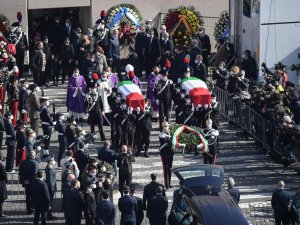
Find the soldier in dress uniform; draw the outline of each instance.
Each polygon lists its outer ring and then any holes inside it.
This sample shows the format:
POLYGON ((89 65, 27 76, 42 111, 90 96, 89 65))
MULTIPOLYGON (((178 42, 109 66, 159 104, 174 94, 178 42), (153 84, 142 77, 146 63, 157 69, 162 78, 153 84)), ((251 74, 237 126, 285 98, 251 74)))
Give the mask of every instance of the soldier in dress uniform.
POLYGON ((57 190, 56 179, 56 173, 54 168, 55 164, 56 163, 53 155, 47 159, 47 165, 45 169, 46 180, 45 181, 48 187, 49 194, 50 198, 50 205, 51 207, 47 214, 47 219, 48 219, 52 220, 56 218, 52 215, 52 210, 54 195, 57 190))
POLYGON ((27 79, 21 78, 19 81, 19 94, 18 92, 19 106, 18 104, 19 116, 20 120, 24 121, 26 124, 28 119, 26 104, 27 96, 27 90, 28 86, 27 79))
POLYGON ((218 129, 219 123, 218 121, 219 109, 220 106, 218 100, 217 102, 217 98, 216 95, 212 93, 211 96, 210 113, 213 123, 213 127, 214 129, 218 129))
POLYGON ((175 110, 175 115, 176 123, 179 124, 180 124, 179 119, 178 113, 179 114, 182 102, 181 101, 181 86, 180 84, 176 84, 175 89, 175 95, 174 93, 172 100, 173 98, 175 110))
POLYGON ((95 82, 91 88, 91 90, 87 96, 86 95, 87 106, 87 110, 89 115, 88 120, 90 126, 90 130, 93 135, 95 132, 95 125, 98 125, 101 141, 102 141, 106 140, 103 128, 103 114, 105 117, 105 113, 103 110, 103 103, 100 95, 98 94, 97 89, 97 85, 95 82))
POLYGON ((68 120, 68 125, 66 127, 65 136, 66 134, 67 144, 67 149, 69 150, 73 150, 74 145, 76 137, 76 128, 77 128, 75 119, 73 118, 75 117, 69 117, 68 120))
POLYGON ((96 187, 96 177, 91 175, 87 175, 85 179, 87 185, 85 191, 84 189, 83 193, 85 204, 84 211, 84 215, 86 222, 85 224, 88 225, 95 225, 96 213, 96 200, 95 195, 93 191, 96 187))
POLYGON ((6 141, 5 143, 7 147, 7 151, 6 166, 5 165, 6 172, 13 172, 15 152, 16 142, 16 137, 13 124, 12 125, 13 116, 9 110, 5 115, 4 126, 5 126, 6 136, 6 141))
POLYGON ((12 123, 15 128, 16 124, 16 123, 18 111, 18 87, 17 85, 18 81, 15 76, 10 76, 9 80, 8 91, 7 89, 8 96, 8 100, 9 110, 12 114, 14 118, 13 117, 12 123))
POLYGON ((118 116, 119 116, 118 123, 120 123, 122 136, 122 145, 126 145, 132 148, 133 147, 134 135, 135 126, 136 116, 133 112, 133 111, 132 107, 127 107, 127 104, 125 100, 122 100, 122 107, 121 105, 122 110, 120 112, 118 116))
POLYGON ((16 166, 20 166, 19 165, 21 161, 26 159, 26 151, 25 146, 26 140, 25 125, 24 121, 20 120, 17 121, 16 134, 16 140, 17 144, 16 151, 16 166))
POLYGON ((26 103, 28 104, 29 114, 31 128, 34 130, 37 135, 38 135, 39 126, 40 114, 40 103, 37 96, 37 92, 39 91, 39 87, 35 84, 32 84, 29 88, 31 92, 28 97, 28 101, 26 103))
POLYGON ((191 101, 191 97, 188 95, 186 95, 185 98, 185 104, 183 106, 183 124, 185 125, 192 126, 196 126, 197 124, 197 119, 195 115, 195 108, 192 102, 191 101))
POLYGON ((49 137, 44 141, 43 158, 45 158, 49 157, 49 151, 50 141, 52 130, 53 124, 53 120, 51 117, 51 115, 47 107, 49 106, 49 98, 47 97, 40 97, 40 102, 41 106, 40 113, 40 118, 42 125, 43 135, 49 137))
POLYGON ((168 122, 164 121, 162 125, 162 130, 159 135, 160 147, 159 149, 163 167, 163 174, 164 178, 165 186, 167 189, 172 187, 171 184, 171 170, 173 162, 173 157, 174 153, 172 149, 171 148, 171 137, 169 131, 169 126, 168 122))
POLYGON ((208 114, 209 116, 210 109, 207 103, 206 105, 205 103, 204 107, 202 104, 198 104, 198 106, 196 108, 196 114, 195 112, 198 122, 198 127, 205 127, 206 125, 206 121, 208 114))
POLYGON ((207 153, 204 152, 203 155, 204 160, 204 164, 215 164, 218 151, 217 146, 217 140, 219 135, 219 131, 212 128, 213 122, 209 117, 206 121, 206 129, 205 127, 202 131, 204 135, 204 137, 208 142, 209 148, 207 153))
POLYGON ((111 129, 111 140, 112 144, 111 148, 113 149, 117 149, 118 144, 117 146, 116 129, 116 118, 118 115, 121 103, 121 94, 119 93, 117 93, 117 88, 113 87, 115 88, 112 88, 112 93, 107 98, 108 103, 111 109, 110 117, 111 129))
POLYGON ((207 70, 208 69, 209 63, 209 57, 211 54, 211 45, 209 36, 205 34, 205 28, 200 28, 198 37, 200 41, 201 46, 201 50, 203 58, 203 61, 206 66, 207 70))
POLYGON ((162 78, 159 80, 155 86, 154 95, 156 99, 156 103, 159 107, 159 116, 160 128, 162 131, 162 123, 164 120, 164 118, 167 122, 169 119, 169 115, 171 104, 171 99, 173 91, 173 81, 169 79, 168 78, 168 72, 167 70, 163 70, 162 74, 162 78))
POLYGON ((57 121, 55 125, 55 128, 58 133, 59 153, 58 151, 58 167, 61 167, 60 162, 63 157, 64 154, 67 149, 67 145, 66 130, 66 126, 64 122, 63 123, 64 118, 64 114, 62 113, 57 113, 56 116, 57 121))
POLYGON ((145 99, 145 105, 144 110, 141 110, 140 107, 137 107, 137 113, 136 128, 136 132, 138 139, 138 149, 135 156, 139 156, 143 148, 145 151, 144 156, 149 158, 148 151, 150 142, 150 138, 152 126, 151 115, 150 106, 151 108, 151 103, 149 99, 145 99))

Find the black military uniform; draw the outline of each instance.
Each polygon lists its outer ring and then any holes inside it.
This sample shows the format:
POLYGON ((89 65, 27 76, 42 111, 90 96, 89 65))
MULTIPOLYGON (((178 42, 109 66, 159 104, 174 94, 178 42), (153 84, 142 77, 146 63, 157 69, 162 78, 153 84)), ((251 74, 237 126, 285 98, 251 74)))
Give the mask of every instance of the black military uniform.
MULTIPOLYGON (((27 94, 27 90, 25 86, 23 85, 21 86, 23 87, 20 87, 18 95, 19 100, 19 104, 18 108, 20 117, 20 120, 24 120, 22 121, 27 122, 27 113, 26 104, 27 94)), ((19 82, 23 84, 28 80, 24 79, 20 79, 20 81, 19 82)))
POLYGON ((110 117, 111 129, 111 140, 112 144, 111 148, 115 150, 117 150, 119 145, 120 140, 117 137, 120 137, 120 135, 117 130, 116 127, 117 118, 119 110, 120 110, 121 102, 121 94, 119 93, 117 93, 117 88, 113 88, 112 90, 112 94, 107 97, 107 100, 109 105, 111 109, 110 117), (116 140, 118 139, 118 141, 116 140))
POLYGON ((18 120, 17 122, 16 137, 17 146, 16 149, 16 166, 19 166, 20 162, 21 161, 27 158, 23 156, 26 155, 26 149, 25 150, 26 137, 24 123, 22 120, 18 120))
POLYGON ((15 152, 16 142, 16 137, 13 124, 11 119, 8 119, 13 115, 9 112, 8 111, 5 115, 5 119, 4 123, 6 134, 6 141, 5 143, 7 147, 7 153, 6 164, 5 168, 7 172, 9 172, 13 171, 14 163, 15 152))
POLYGON ((171 98, 173 91, 173 81, 167 78, 166 73, 167 72, 164 72, 165 74, 162 79, 158 81, 158 82, 155 86, 154 91, 154 95, 156 99, 156 103, 158 104, 159 108, 159 113, 160 127, 161 129, 161 125, 165 118, 166 121, 170 120, 169 119, 169 113, 171 105, 171 98))
POLYGON ((69 119, 68 117, 68 123, 69 123, 66 127, 65 134, 67 142, 67 149, 69 150, 73 150, 76 137, 76 127, 77 129, 76 123, 74 119, 74 117, 70 117, 69 119))
MULTIPOLYGON (((7 174, 5 170, 4 166, 0 161, 0 217, 4 217, 5 215, 3 213, 3 204, 4 202, 7 198, 7 189, 6 185, 8 181, 7 176, 7 174)), ((2 160, 2 155, 0 152, 0 160, 2 160)))
POLYGON ((185 102, 185 90, 181 90, 181 86, 182 85, 178 84, 176 86, 176 91, 172 98, 174 102, 175 112, 175 116, 176 122, 177 124, 181 124, 183 123, 182 118, 182 113, 183 115, 182 108, 183 110, 183 105, 185 102))
POLYGON ((16 78, 15 76, 10 76, 9 81, 10 82, 8 86, 7 92, 8 96, 8 100, 7 101, 9 106, 9 110, 12 114, 14 117, 12 121, 14 128, 16 125, 16 123, 18 111, 18 91, 19 93, 17 85, 15 84, 16 78))
POLYGON ((58 163, 58 167, 61 167, 60 162, 63 157, 64 153, 67 149, 66 129, 66 127, 65 123, 61 119, 63 115, 62 113, 57 113, 56 118, 57 118, 57 122, 55 126, 55 128, 58 133, 58 140, 59 146, 58 159, 57 157, 58 163))
MULTIPOLYGON (((43 158, 45 158, 49 156, 49 150, 51 134, 52 133, 53 121, 50 113, 46 106, 41 106, 40 113, 40 118, 42 125, 43 135, 48 137, 49 138, 45 139, 44 143, 43 158)), ((41 97, 40 100, 41 103, 49 100, 49 98, 45 97, 41 97)))
POLYGON ((219 134, 220 133, 216 130, 212 128, 212 120, 208 119, 206 123, 207 124, 207 128, 203 129, 202 131, 204 135, 204 137, 208 142, 208 153, 203 152, 204 164, 215 164, 218 151, 217 146, 217 141, 219 134))
POLYGON ((83 193, 84 197, 85 204, 84 211, 84 215, 86 222, 85 224, 88 225, 95 225, 96 211, 96 200, 95 195, 93 191, 91 186, 96 182, 95 177, 93 176, 88 175, 86 178, 86 181, 88 184, 89 185, 83 193))
POLYGON ((183 116, 183 123, 184 125, 193 126, 197 126, 197 119, 195 115, 195 108, 193 104, 192 102, 191 104, 191 99, 189 95, 185 96, 185 102, 183 105, 183 110, 182 108, 183 116))
POLYGON ((220 110, 220 106, 219 103, 216 98, 215 94, 211 94, 211 100, 210 111, 210 115, 212 119, 213 123, 213 128, 218 129, 219 123, 218 118, 220 110))
MULTIPOLYGON (((136 155, 137 156, 139 156, 143 148, 144 148, 145 152, 144 155, 145 157, 149 157, 148 155, 148 151, 150 142, 150 138, 152 126, 151 115, 150 111, 150 107, 147 103, 144 110, 137 111, 136 128, 135 134, 136 132, 138 139, 138 149, 136 155)), ((150 100, 146 101, 149 102, 150 102, 150 100)))
POLYGON ((167 133, 164 131, 162 131, 159 135, 160 147, 159 149, 163 167, 163 172, 165 184, 166 189, 171 187, 171 170, 173 163, 173 157, 174 153, 172 149, 171 148, 171 138, 169 135, 169 133, 167 133))
POLYGON ((89 94, 89 96, 87 98, 87 109, 89 116, 88 120, 90 127, 91 133, 94 133, 95 131, 95 125, 98 125, 99 133, 100 133, 101 141, 103 141, 106 139, 104 134, 103 127, 103 114, 102 116, 103 108, 103 103, 101 98, 95 90, 95 92, 91 91, 89 94))
POLYGON ((118 126, 120 123, 121 128, 122 138, 122 145, 126 145, 131 147, 132 148, 133 147, 134 135, 135 126, 136 116, 130 109, 131 108, 125 108, 126 104, 124 100, 122 100, 123 102, 123 107, 118 116, 118 126))
POLYGON ((48 212, 47 218, 49 219, 53 219, 52 210, 54 195, 57 190, 56 179, 56 174, 55 170, 51 164, 52 161, 54 161, 54 156, 52 156, 47 160, 48 162, 48 164, 45 169, 46 180, 45 181, 48 187, 49 194, 50 198, 50 204, 51 208, 48 212))

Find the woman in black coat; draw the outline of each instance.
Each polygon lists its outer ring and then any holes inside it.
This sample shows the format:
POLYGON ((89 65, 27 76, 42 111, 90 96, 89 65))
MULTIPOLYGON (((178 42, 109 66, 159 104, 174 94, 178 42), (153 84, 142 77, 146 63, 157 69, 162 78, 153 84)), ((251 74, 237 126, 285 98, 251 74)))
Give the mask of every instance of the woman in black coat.
POLYGON ((7 174, 5 170, 4 166, 1 162, 3 158, 1 152, 0 155, 0 217, 5 217, 5 215, 3 213, 3 208, 2 210, 3 204, 3 203, 7 198, 7 190, 6 186, 7 182, 7 174))

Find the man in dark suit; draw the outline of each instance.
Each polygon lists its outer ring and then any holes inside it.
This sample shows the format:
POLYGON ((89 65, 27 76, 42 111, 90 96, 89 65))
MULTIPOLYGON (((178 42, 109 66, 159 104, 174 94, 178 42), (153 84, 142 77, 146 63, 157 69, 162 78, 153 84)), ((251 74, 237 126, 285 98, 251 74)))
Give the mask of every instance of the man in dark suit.
POLYGON ((206 66, 207 69, 209 65, 209 57, 211 54, 211 45, 209 36, 205 34, 205 28, 200 28, 199 31, 198 39, 200 40, 199 46, 201 46, 201 53, 203 57, 203 61, 206 66))
MULTIPOLYGON (((46 181, 45 181, 48 187, 48 188, 50 199, 51 208, 52 208, 53 203, 54 195, 57 190, 56 179, 56 172, 54 168, 55 162, 54 156, 49 156, 49 157, 47 160, 48 165, 46 166, 45 171, 46 177, 46 181)), ((49 219, 54 220, 55 218, 52 214, 52 209, 51 209, 48 212, 47 219, 49 219)))
POLYGON ((139 70, 141 69, 140 66, 140 62, 139 57, 135 50, 133 46, 130 45, 129 48, 129 55, 127 60, 127 64, 129 64, 133 66, 134 67, 134 71, 135 73, 138 77, 142 77, 142 72, 139 70))
POLYGON ((120 44, 118 35, 118 31, 116 28, 114 31, 113 29, 112 35, 109 39, 108 46, 108 51, 107 56, 111 66, 115 73, 116 72, 117 72, 119 80, 122 81, 120 65, 120 44))
POLYGON ((201 50, 199 46, 199 43, 197 39, 192 39, 191 42, 191 51, 189 52, 190 58, 190 65, 193 69, 194 68, 196 63, 195 64, 196 56, 200 54, 201 54, 201 50))
POLYGON ((154 36, 154 30, 151 30, 150 35, 147 40, 146 54, 147 64, 146 76, 150 75, 150 74, 152 71, 153 67, 158 60, 158 59, 160 56, 160 47, 158 38, 154 36))
POLYGON ((235 183, 233 178, 231 177, 229 177, 227 182, 228 186, 227 192, 228 190, 228 192, 231 196, 234 201, 238 204, 240 200, 240 193, 239 189, 234 187, 234 185, 235 183))
POLYGON ((167 220, 166 212, 168 208, 168 201, 166 197, 162 195, 163 193, 163 188, 160 186, 158 186, 156 192, 156 196, 153 197, 149 199, 148 209, 147 210, 147 214, 149 219, 150 225, 166 225, 166 218, 167 220))
POLYGON ((81 178, 81 175, 84 171, 85 166, 88 164, 89 160, 90 159, 89 154, 84 151, 84 145, 83 143, 79 143, 78 146, 78 148, 76 152, 75 151, 75 156, 77 165, 80 172, 80 175, 79 175, 81 178))
POLYGON ((16 136, 14 127, 12 122, 13 118, 13 116, 9 110, 5 115, 4 125, 6 133, 6 141, 5 143, 7 147, 7 152, 6 163, 6 167, 5 165, 6 172, 14 172, 13 168, 14 166, 15 149, 16 145, 16 136))
POLYGON ((284 189, 285 186, 284 181, 282 181, 282 180, 278 182, 278 189, 275 191, 273 193, 271 202, 274 213, 275 219, 275 224, 278 225, 286 225, 290 224, 289 213, 288 207, 289 205, 290 200, 290 196, 288 192, 285 190, 284 189))
MULTIPOLYGON (((135 49, 138 56, 138 62, 137 62, 139 66, 137 67, 133 66, 135 67, 135 71, 138 77, 142 77, 142 71, 145 66, 145 58, 146 50, 148 42, 147 34, 146 34, 144 26, 142 26, 141 25, 140 30, 137 34, 135 40, 135 49)), ((127 63, 132 65, 134 65, 131 63, 127 63)))
POLYGON ((82 193, 78 190, 80 186, 80 182, 75 179, 74 178, 71 182, 71 187, 67 188, 64 189, 63 194, 64 211, 65 215, 66 223, 68 225, 80 225, 81 223, 82 212, 84 208, 84 199, 82 193))
POLYGON ((175 57, 172 64, 171 70, 171 74, 170 78, 172 79, 174 83, 177 83, 178 79, 179 78, 180 78, 183 76, 186 69, 186 64, 185 66, 184 60, 186 55, 181 46, 176 46, 175 51, 175 57))
POLYGON ((109 201, 109 195, 107 191, 103 191, 102 194, 103 199, 98 203, 96 210, 96 219, 98 223, 98 225, 115 225, 116 210, 112 202, 109 201))
POLYGON ((166 61, 170 59, 173 55, 173 51, 174 49, 172 40, 170 40, 169 35, 169 33, 165 32, 163 34, 162 32, 162 37, 160 41, 160 45, 161 51, 160 49, 161 57, 161 65, 165 65, 166 61))
POLYGON ((131 185, 130 188, 130 195, 136 199, 137 203, 137 208, 135 214, 136 212, 136 225, 141 225, 144 217, 143 204, 143 200, 135 195, 136 191, 136 189, 134 185, 131 185))
POLYGON ((204 81, 205 83, 207 79, 207 69, 205 64, 204 64, 202 55, 197 55, 195 59, 193 70, 194 70, 194 76, 204 81))
POLYGON ((120 198, 118 203, 118 207, 121 213, 121 220, 120 225, 136 225, 136 212, 138 205, 137 207, 137 202, 135 198, 135 197, 129 195, 130 188, 128 187, 130 186, 125 185, 123 189, 123 197, 120 198))
POLYGON ((151 176, 151 182, 144 187, 143 198, 143 209, 146 210, 147 210, 148 200, 156 195, 156 190, 158 186, 162 187, 163 189, 163 196, 165 196, 165 191, 163 185, 161 184, 157 181, 157 176, 159 176, 155 173, 152 173, 151 176))
POLYGON ((110 142, 109 140, 105 140, 104 142, 104 146, 98 150, 98 158, 99 160, 104 161, 112 165, 114 169, 115 175, 117 174, 117 169, 116 165, 115 160, 117 160, 120 155, 120 153, 114 152, 114 151, 110 149, 110 142))
POLYGON ((3 213, 3 204, 4 202, 7 198, 7 189, 6 185, 8 180, 7 178, 7 174, 5 170, 4 166, 1 162, 3 158, 1 151, 0 154, 0 218, 6 216, 3 213))
POLYGON ((30 191, 30 184, 36 177, 38 169, 38 163, 35 158, 36 158, 36 152, 31 150, 27 156, 26 160, 22 161, 19 167, 19 174, 20 182, 25 189, 26 201, 26 206, 27 214, 29 214, 33 213, 33 208, 30 191))
POLYGON ((30 188, 31 192, 32 201, 34 206, 35 211, 34 214, 34 225, 37 225, 39 222, 40 215, 41 217, 41 224, 44 225, 46 224, 47 215, 47 211, 51 209, 51 206, 49 193, 47 184, 43 181, 43 175, 44 175, 43 171, 38 171, 37 174, 37 179, 35 179, 32 183, 30 188))
POLYGON ((249 50, 245 50, 243 54, 243 60, 241 64, 241 70, 244 70, 245 72, 245 78, 246 78, 252 81, 256 82, 258 78, 257 65, 256 61, 255 60, 251 55, 251 51, 249 50))

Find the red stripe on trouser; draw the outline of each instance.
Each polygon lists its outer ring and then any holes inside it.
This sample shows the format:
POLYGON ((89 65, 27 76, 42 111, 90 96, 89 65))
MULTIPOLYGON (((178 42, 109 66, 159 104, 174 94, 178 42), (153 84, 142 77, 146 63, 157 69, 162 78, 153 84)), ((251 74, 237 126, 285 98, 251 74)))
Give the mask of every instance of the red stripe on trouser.
POLYGON ((168 181, 167 170, 165 161, 164 156, 161 156, 163 170, 163 174, 165 185, 166 186, 168 186, 168 181))
POLYGON ((217 163, 216 162, 217 157, 216 153, 213 157, 213 164, 217 163))
POLYGON ((13 118, 12 122, 15 128, 17 119, 18 107, 18 102, 16 99, 13 104, 12 110, 13 118))

